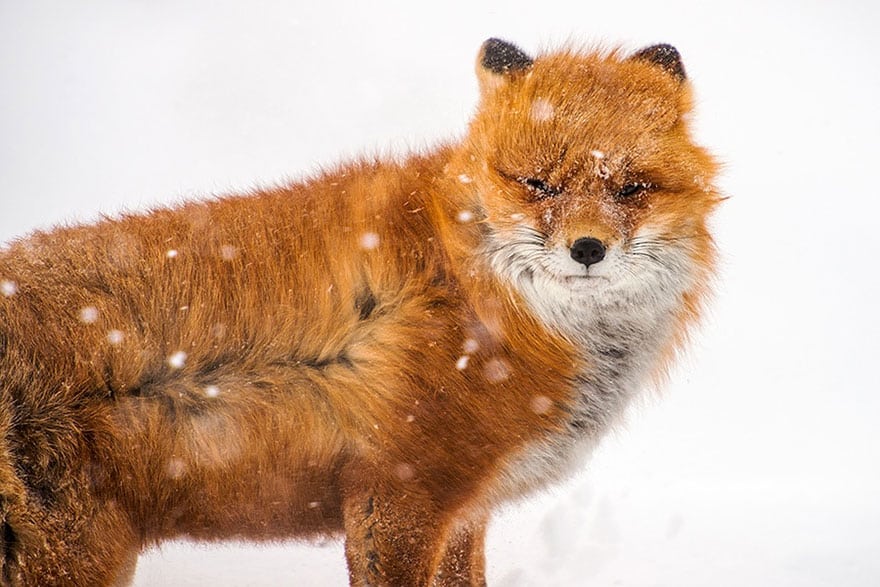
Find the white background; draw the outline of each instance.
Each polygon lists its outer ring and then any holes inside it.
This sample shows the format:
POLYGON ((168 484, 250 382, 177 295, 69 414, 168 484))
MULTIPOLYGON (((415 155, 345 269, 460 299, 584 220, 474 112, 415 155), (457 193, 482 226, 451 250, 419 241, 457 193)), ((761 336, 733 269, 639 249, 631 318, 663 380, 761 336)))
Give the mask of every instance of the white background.
MULTIPOLYGON (((876 363, 880 346, 877 170, 880 100, 877 40, 880 3, 865 1, 738 2, 734 3, 535 1, 413 3, 90 1, 0 0, 0 242, 65 221, 76 221, 284 180, 363 151, 397 152, 461 135, 477 97, 472 63, 483 39, 501 35, 531 52, 569 40, 618 44, 634 49, 655 42, 673 42, 680 50, 697 93, 697 136, 726 163, 720 184, 729 198, 714 220, 723 260, 717 295, 704 327, 662 393, 649 393, 601 448, 582 475, 554 491, 498 514, 490 533, 488 555, 490 585, 711 586, 871 586, 880 584, 880 404, 876 363)), ((142 556, 135 585, 343 585, 347 581, 341 545, 201 546, 173 542, 142 556)))

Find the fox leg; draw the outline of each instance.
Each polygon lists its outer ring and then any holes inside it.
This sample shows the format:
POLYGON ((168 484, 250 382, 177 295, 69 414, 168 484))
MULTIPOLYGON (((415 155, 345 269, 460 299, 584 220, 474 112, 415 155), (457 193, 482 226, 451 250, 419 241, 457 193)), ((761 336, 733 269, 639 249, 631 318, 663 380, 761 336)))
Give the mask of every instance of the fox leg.
POLYGON ((487 524, 487 517, 477 520, 453 529, 448 538, 444 554, 434 579, 433 587, 485 587, 486 583, 485 574, 485 558, 484 547, 487 524))
POLYGON ((9 507, 8 500, 2 516, 2 560, 0 572, 0 586, 41 587, 68 585, 90 585, 106 587, 116 587, 130 584, 136 566, 139 547, 134 533, 121 513, 111 505, 104 510, 90 516, 85 511, 46 511, 38 508, 9 507), (84 514, 89 520, 76 520, 78 514, 84 514))
POLYGON ((403 491, 399 488, 360 488, 345 495, 343 507, 345 531, 345 548, 351 586, 361 587, 426 587, 430 585, 443 550, 444 520, 428 496, 412 491, 403 491))

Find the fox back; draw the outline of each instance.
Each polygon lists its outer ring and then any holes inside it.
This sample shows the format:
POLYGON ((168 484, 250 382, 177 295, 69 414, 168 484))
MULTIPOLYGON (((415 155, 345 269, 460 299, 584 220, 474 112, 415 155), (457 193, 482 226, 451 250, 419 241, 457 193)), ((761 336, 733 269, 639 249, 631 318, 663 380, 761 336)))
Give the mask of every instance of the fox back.
POLYGON ((363 158, 299 183, 33 234, 0 251, 0 538, 3 585, 124 584, 132 575, 139 551, 151 544, 182 535, 204 540, 343 536, 352 585, 484 585, 483 541, 491 510, 570 474, 642 387, 662 374, 699 316, 713 271, 714 249, 706 221, 720 199, 712 184, 716 165, 690 137, 691 90, 678 51, 665 44, 635 52, 561 50, 533 58, 507 42, 489 39, 476 61, 481 100, 464 139, 399 161, 363 158))

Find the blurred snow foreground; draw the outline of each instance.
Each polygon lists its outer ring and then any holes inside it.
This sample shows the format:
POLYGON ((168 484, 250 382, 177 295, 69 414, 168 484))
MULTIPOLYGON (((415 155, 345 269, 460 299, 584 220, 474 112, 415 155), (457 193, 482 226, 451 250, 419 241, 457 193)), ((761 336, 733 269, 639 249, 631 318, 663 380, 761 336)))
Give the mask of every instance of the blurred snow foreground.
MULTIPOLYGON (((722 480, 711 484, 699 476, 681 477, 663 470, 663 464, 640 466, 642 462, 662 463, 663 444, 655 448, 641 436, 632 447, 631 439, 613 439, 593 457, 592 472, 524 504, 514 505, 497 515, 490 529, 487 553, 488 585, 509 587, 647 585, 729 586, 756 585, 838 585, 871 585, 877 569, 863 563, 873 556, 864 540, 864 513, 877 511, 867 496, 859 503, 829 505, 838 489, 833 483, 823 487, 796 487, 747 481, 736 484, 722 480), (625 465, 611 461, 623 458, 625 465)), ((134 585, 145 587, 161 585, 345 585, 347 577, 341 540, 317 544, 285 543, 265 545, 230 543, 210 546, 186 542, 170 543, 142 555, 134 585)), ((653 417, 634 415, 653 432, 662 432, 663 424, 653 417)))

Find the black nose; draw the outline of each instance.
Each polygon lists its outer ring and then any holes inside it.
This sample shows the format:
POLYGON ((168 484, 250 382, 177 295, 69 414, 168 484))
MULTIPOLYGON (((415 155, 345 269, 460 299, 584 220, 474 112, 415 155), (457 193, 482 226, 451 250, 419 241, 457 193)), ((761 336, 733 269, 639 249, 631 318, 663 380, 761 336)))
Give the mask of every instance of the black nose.
POLYGON ((576 261, 588 267, 603 260, 605 255, 605 248, 601 241, 590 237, 577 239, 571 247, 570 252, 572 258, 576 261))

